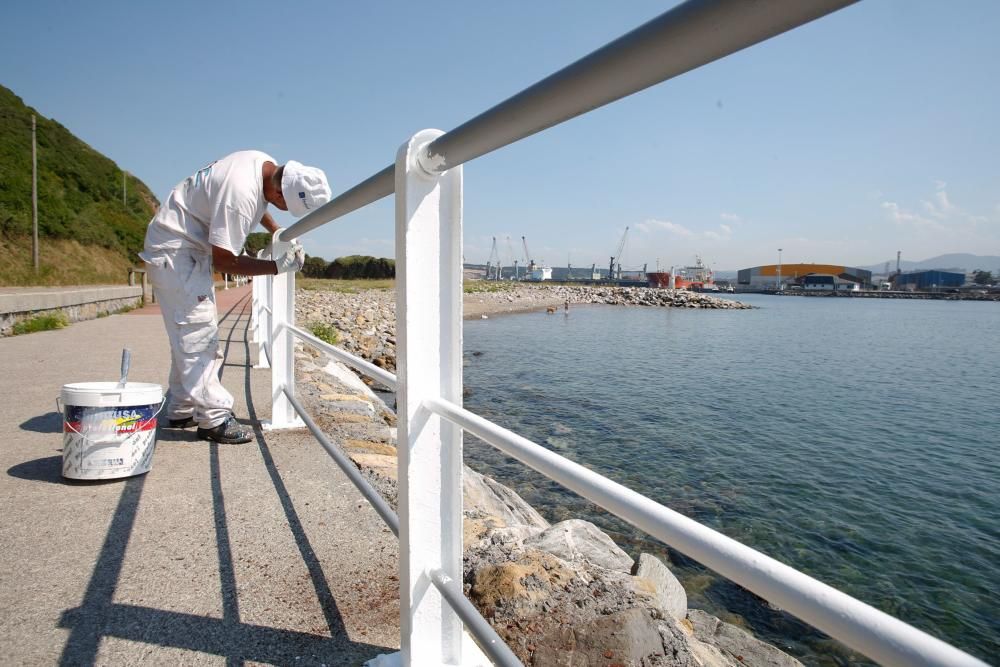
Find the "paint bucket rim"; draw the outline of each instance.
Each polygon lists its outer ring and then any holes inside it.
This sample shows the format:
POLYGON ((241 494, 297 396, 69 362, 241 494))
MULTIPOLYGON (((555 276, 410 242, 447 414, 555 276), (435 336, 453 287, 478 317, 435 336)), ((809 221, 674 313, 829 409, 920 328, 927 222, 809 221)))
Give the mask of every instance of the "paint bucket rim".
POLYGON ((127 382, 123 387, 119 387, 117 382, 79 382, 62 385, 61 396, 63 404, 84 407, 120 406, 124 407, 156 404, 161 402, 163 397, 163 389, 161 385, 153 383, 133 382, 127 382))

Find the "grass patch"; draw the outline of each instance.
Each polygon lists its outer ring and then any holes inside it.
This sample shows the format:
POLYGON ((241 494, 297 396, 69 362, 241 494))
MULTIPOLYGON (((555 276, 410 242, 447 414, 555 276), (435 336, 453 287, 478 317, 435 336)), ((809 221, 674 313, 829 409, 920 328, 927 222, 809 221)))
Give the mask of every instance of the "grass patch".
POLYGON ((296 281, 296 288, 313 291, 327 291, 352 294, 367 290, 385 290, 394 289, 394 279, 355 279, 351 280, 341 279, 304 278, 296 281))
POLYGON ((472 280, 466 280, 463 284, 463 293, 470 293, 499 292, 507 292, 512 291, 520 284, 514 281, 472 280))
POLYGON ((42 331, 65 328, 69 323, 68 319, 62 312, 49 314, 40 315, 15 323, 12 330, 12 335, 20 335, 42 331))
POLYGON ((335 345, 339 339, 339 332, 331 325, 324 323, 312 323, 307 325, 307 329, 316 337, 331 345, 335 345))
POLYGON ((0 237, 0 286, 47 286, 104 284, 123 285, 127 283, 128 270, 134 264, 117 251, 96 245, 84 245, 72 240, 44 238, 40 240, 40 270, 35 272, 33 266, 31 237, 0 237))
POLYGON ((124 314, 132 311, 140 307, 136 305, 125 305, 113 311, 105 310, 100 311, 96 314, 96 318, 100 319, 108 317, 114 314, 124 314))

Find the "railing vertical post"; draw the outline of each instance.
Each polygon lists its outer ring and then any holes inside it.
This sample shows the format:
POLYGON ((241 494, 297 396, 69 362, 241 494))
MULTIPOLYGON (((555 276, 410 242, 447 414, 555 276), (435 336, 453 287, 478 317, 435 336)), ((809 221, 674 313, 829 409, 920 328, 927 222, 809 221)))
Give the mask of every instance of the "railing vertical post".
POLYGON ((461 621, 431 582, 428 571, 439 569, 456 581, 462 581, 462 429, 421 407, 424 399, 439 396, 459 404, 462 399, 462 169, 458 167, 439 175, 429 173, 416 161, 422 147, 443 133, 426 129, 413 137, 398 150, 395 166, 397 349, 397 375, 400 550, 401 650, 403 665, 463 665, 463 633, 461 621))
MULTIPOLYGON (((265 424, 265 428, 272 429, 297 428, 304 427, 304 423, 299 417, 284 392, 286 388, 294 395, 295 382, 294 373, 294 337, 285 325, 294 325, 295 289, 295 272, 287 272, 271 277, 271 305, 269 346, 272 384, 272 409, 270 421, 265 424)), ((279 256, 293 244, 278 240, 277 232, 272 239, 271 248, 271 257, 279 256)))
MULTIPOLYGON (((271 275, 254 276, 253 285, 255 305, 253 310, 256 316, 254 331, 254 341, 257 345, 258 360, 254 367, 259 369, 270 368, 268 357, 270 353, 271 320, 269 311, 270 307, 271 275)), ((257 259, 268 259, 268 251, 264 249, 257 252, 257 259)))
POLYGON ((259 298, 259 283, 263 281, 260 277, 252 282, 251 289, 250 329, 250 343, 259 344, 259 334, 260 314, 259 309, 260 305, 259 298))

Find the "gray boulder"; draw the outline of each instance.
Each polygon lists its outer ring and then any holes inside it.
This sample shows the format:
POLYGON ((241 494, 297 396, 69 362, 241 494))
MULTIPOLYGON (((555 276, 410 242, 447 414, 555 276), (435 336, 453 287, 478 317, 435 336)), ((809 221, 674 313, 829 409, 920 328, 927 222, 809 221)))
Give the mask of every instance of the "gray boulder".
POLYGON ((618 665, 690 667, 701 667, 687 649, 683 635, 655 619, 648 610, 633 608, 597 618, 581 626, 570 628, 563 628, 559 642, 538 647, 532 656, 531 664, 539 666, 556 666, 579 667, 603 665, 618 665))
POLYGON ((687 614, 687 601, 686 592, 676 577, 661 560, 649 554, 643 553, 639 557, 638 565, 634 574, 640 580, 635 583, 638 589, 647 591, 652 595, 657 607, 666 617, 680 620, 685 618, 687 614))
POLYGON ((525 546, 548 552, 566 561, 573 562, 586 561, 592 564, 612 570, 631 573, 634 562, 632 558, 612 541, 610 537, 590 522, 576 519, 571 519, 555 524, 537 535, 525 540, 525 546))
POLYGON ((803 667, 801 662, 777 648, 753 637, 750 633, 734 625, 725 622, 701 610, 690 609, 687 616, 696 639, 717 649, 722 654, 731 660, 733 665, 745 665, 753 667, 803 667))
POLYGON ((551 525, 533 508, 516 493, 507 487, 473 470, 467 466, 463 466, 463 482, 464 506, 469 510, 477 513, 481 516, 488 516, 496 520, 497 527, 512 527, 525 526, 539 530, 547 529, 551 525))

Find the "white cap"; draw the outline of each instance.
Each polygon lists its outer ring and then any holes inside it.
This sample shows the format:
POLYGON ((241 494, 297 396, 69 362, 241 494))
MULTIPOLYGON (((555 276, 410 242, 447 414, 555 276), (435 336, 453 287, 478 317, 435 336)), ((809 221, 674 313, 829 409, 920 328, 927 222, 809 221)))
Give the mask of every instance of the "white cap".
POLYGON ((332 196, 325 174, 321 169, 304 165, 291 159, 284 166, 281 185, 282 193, 290 213, 296 217, 300 217, 328 202, 332 196))

